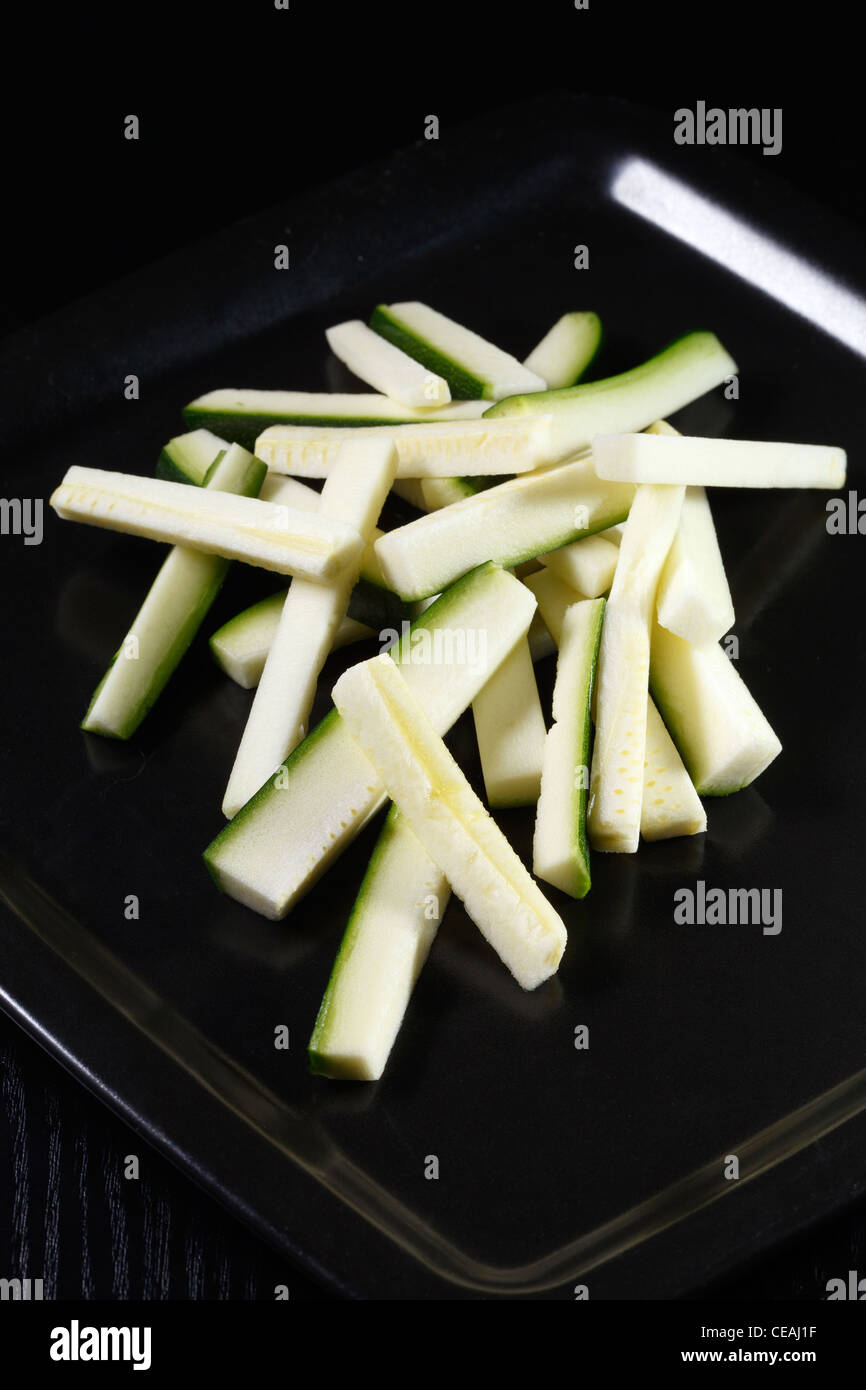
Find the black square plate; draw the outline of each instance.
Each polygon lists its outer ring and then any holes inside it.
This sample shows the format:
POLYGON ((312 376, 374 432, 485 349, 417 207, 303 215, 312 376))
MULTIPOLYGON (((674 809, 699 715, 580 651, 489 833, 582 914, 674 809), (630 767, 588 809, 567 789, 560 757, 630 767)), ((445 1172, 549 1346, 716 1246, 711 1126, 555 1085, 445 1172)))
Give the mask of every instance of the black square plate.
MULTIPOLYGON (((331 1287, 356 1298, 568 1297, 584 1282, 593 1297, 666 1297, 685 1293, 862 1192, 865 1087, 862 1015, 866 954, 860 887, 864 795, 862 580, 866 538, 828 534, 823 493, 716 493, 716 513, 738 613, 739 668, 779 733, 785 751, 754 788, 708 805, 709 834, 594 860, 594 889, 582 905, 556 897, 572 932, 560 976, 529 996, 520 991, 455 903, 451 905, 382 1082, 355 1086, 310 1077, 304 1049, 376 828, 370 827, 284 924, 266 922, 214 891, 199 856, 220 825, 219 803, 250 698, 211 666, 204 636, 257 592, 262 578, 235 568, 199 642, 130 746, 87 738, 75 727, 159 560, 151 543, 61 523, 46 509, 42 545, 3 535, 5 677, 0 688, 5 745, 0 976, 4 1008, 80 1078, 213 1193, 331 1287), (675 924, 672 894, 695 883, 783 890, 783 930, 675 924), (574 1049, 576 1025, 589 1025, 590 1049, 574 1049), (289 1026, 290 1050, 274 1049, 277 1025, 289 1026), (739 1179, 724 1177, 726 1155, 739 1157, 739 1179), (439 1157, 439 1180, 424 1178, 430 1154, 439 1157), (139 898, 138 920, 124 915, 129 894, 139 898)), ((5 496, 46 498, 71 463, 150 473, 162 443, 181 428, 180 407, 199 392, 227 385, 324 389, 330 381, 323 328, 384 301, 421 297, 522 356, 565 309, 596 308, 606 328, 598 375, 628 368, 689 328, 713 328, 740 364, 739 399, 712 392, 676 421, 687 432, 846 445, 856 489, 864 434, 864 302, 856 290, 860 245, 851 230, 773 184, 770 168, 739 167, 721 150, 682 150, 642 112, 552 97, 491 117, 245 222, 19 334, 3 352, 5 496), (290 270, 274 270, 274 246, 290 244, 290 270), (123 398, 127 374, 140 377, 140 400, 123 398), (590 270, 574 269, 574 247, 589 246, 590 270)), ((531 814, 511 812, 500 821, 524 855, 530 850, 531 814)), ((472 732, 465 720, 454 737, 471 764, 472 732)))

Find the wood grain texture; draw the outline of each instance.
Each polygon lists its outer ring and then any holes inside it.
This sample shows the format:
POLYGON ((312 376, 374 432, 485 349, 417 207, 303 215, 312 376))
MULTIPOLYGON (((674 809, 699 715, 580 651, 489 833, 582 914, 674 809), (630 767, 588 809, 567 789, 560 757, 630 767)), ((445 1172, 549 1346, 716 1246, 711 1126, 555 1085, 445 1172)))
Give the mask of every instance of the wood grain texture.
POLYGON ((0 1277, 42 1279, 44 1299, 129 1300, 273 1300, 276 1285, 288 1285, 291 1300, 329 1297, 238 1224, 90 1095, 12 1023, 0 1014, 0 1277), (125 1161, 132 1154, 139 1158, 140 1177, 133 1181, 124 1176, 125 1161))

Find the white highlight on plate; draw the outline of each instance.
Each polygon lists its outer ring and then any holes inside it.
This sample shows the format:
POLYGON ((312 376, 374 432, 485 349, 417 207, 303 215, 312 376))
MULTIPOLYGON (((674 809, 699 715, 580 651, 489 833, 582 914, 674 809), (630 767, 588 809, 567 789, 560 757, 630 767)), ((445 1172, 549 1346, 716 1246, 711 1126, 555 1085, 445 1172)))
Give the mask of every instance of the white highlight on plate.
POLYGON ((771 239, 642 158, 629 158, 619 166, 611 186, 612 196, 623 206, 722 265, 777 300, 862 356, 866 356, 866 301, 796 255, 780 248, 771 239))

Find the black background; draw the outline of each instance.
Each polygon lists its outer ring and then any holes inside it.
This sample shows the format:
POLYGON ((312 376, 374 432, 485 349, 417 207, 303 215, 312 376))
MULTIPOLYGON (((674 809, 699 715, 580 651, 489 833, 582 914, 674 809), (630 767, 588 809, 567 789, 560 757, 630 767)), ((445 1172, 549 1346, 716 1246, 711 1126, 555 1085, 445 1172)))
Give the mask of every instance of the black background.
MULTIPOLYGON (((229 6, 42 7, 7 53, 9 72, 3 98, 4 275, 0 284, 0 333, 7 334, 171 251, 277 201, 420 139, 428 113, 440 120, 440 146, 461 139, 460 121, 532 95, 560 89, 646 108, 648 120, 670 123, 680 105, 783 107, 783 153, 766 162, 805 197, 866 224, 858 81, 849 81, 844 54, 856 44, 842 6, 624 4, 589 0, 589 10, 576 12, 572 0, 511 6, 330 4, 292 0, 288 12, 257 0, 229 6), (134 112, 142 124, 138 143, 123 139, 123 117, 134 112)), ((293 1298, 323 1296, 89 1097, 4 1018, 0 1022, 0 1275, 45 1277, 45 1297, 272 1299, 277 1284, 289 1284, 293 1298), (142 1162, 139 1182, 122 1180, 123 1158, 134 1152, 142 1162)), ((813 1298, 833 1271, 866 1266, 866 1209, 863 1205, 705 1294, 730 1298, 813 1298)), ((767 157, 750 148, 736 156, 756 168, 767 157)), ((50 320, 43 336, 50 371, 50 320)))

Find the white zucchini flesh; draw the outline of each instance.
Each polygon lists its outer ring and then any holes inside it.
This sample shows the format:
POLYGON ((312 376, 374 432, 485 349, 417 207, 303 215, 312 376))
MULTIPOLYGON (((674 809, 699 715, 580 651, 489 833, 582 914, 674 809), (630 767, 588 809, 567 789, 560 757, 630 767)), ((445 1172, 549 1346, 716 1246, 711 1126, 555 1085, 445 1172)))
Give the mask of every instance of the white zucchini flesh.
POLYGON ((523 637, 479 692, 472 704, 472 710, 487 800, 490 807, 503 808, 534 804, 538 799, 546 731, 528 640, 523 637))
POLYGON ((633 608, 608 602, 600 648, 595 703, 597 724, 591 765, 588 828, 591 848, 604 852, 634 853, 638 846, 643 790, 650 646, 646 622, 633 608))
POLYGON ((651 686, 654 699, 700 796, 727 795, 745 787, 757 778, 781 751, 781 743, 727 654, 717 643, 692 645, 655 623, 652 634, 651 686))
MULTIPOLYGON (((328 586, 296 578, 290 586, 233 765, 223 803, 223 813, 232 818, 274 772, 305 735, 319 674, 329 653, 358 575, 358 564, 349 565, 328 586)), ((348 439, 322 492, 318 514, 349 524, 367 541, 392 483, 396 466, 395 449, 386 441, 348 439)))
POLYGON ((200 428, 175 437, 164 447, 157 462, 156 475, 167 480, 187 483, 198 486, 203 484, 207 473, 218 453, 229 448, 228 442, 208 429, 200 428))
MULTIPOLYGON (((204 853, 207 866, 220 889, 269 918, 280 919, 345 848, 386 799, 378 774, 333 709, 292 753, 281 770, 222 831, 204 853)), ((536 606, 535 599, 519 581, 494 565, 485 565, 460 580, 417 618, 388 656, 400 665, 438 732, 446 733, 528 628, 536 606)))
MULTIPOLYGON (((597 350, 601 335, 601 324, 596 314, 574 312, 562 316, 525 360, 524 365, 551 389, 573 385, 586 368, 597 350)), ((470 478, 456 476, 451 478, 423 479, 420 484, 423 497, 423 510, 431 511, 464 499, 479 490, 478 484, 470 478)))
MULTIPOLYGON (((305 512, 315 512, 319 510, 322 493, 295 478, 269 472, 265 478, 259 495, 259 499, 305 512)), ((377 527, 373 527, 362 553, 359 572, 361 577, 380 587, 387 587, 374 549, 375 541, 384 533, 377 527)))
MULTIPOLYGON (((661 724, 668 741, 664 739, 656 721, 662 723, 649 696, 647 702, 645 760, 641 808, 640 833, 647 839, 658 839, 676 835, 699 833, 706 826, 695 788, 674 745, 671 752, 670 737, 661 724), (666 769, 667 777, 663 782, 647 769, 651 748, 655 756, 654 769, 666 769), (656 791, 656 786, 661 786, 661 793, 656 791)), ((560 646, 565 617, 574 603, 583 599, 550 572, 546 570, 523 581, 537 597, 538 608, 528 635, 534 661, 542 658, 560 646)), ((699 708, 690 712, 692 719, 698 727, 702 717, 699 708)), ((664 662, 659 658, 659 669, 664 674, 664 662)), ((666 685, 675 683, 674 677, 667 680, 666 685)))
POLYGON ((60 517, 187 547, 280 572, 326 581, 361 554, 362 542, 358 531, 337 520, 254 499, 163 480, 72 466, 49 501, 60 517))
POLYGON ((442 590, 460 575, 488 559, 509 567, 621 521, 628 513, 634 493, 630 485, 601 483, 588 459, 496 485, 454 505, 422 517, 383 536, 374 546, 387 584, 405 599, 417 599, 442 590))
MULTIPOLYGON (((600 338, 600 322, 595 314, 572 313, 562 317, 536 347, 523 364, 549 387, 571 385, 576 381, 591 359, 600 338), (546 371, 540 372, 529 360, 537 355, 544 360, 546 371), (593 320, 598 329, 594 347, 592 343, 593 320)), ((465 499, 479 490, 478 483, 468 476, 455 476, 447 478, 421 479, 420 484, 422 495, 421 510, 432 511, 465 499)))
MULTIPOLYGON (((532 420, 502 421, 470 420, 354 428, 353 437, 390 441, 397 451, 397 477, 401 479, 526 473, 549 461, 549 420, 543 416, 532 420)), ((299 477, 324 478, 334 465, 346 436, 343 428, 279 425, 268 428, 257 438, 255 452, 274 471, 299 477)))
MULTIPOLYGON (((129 738, 147 714, 189 646, 219 590, 229 566, 229 561, 176 546, 169 552, 112 663, 95 692, 81 725, 86 731, 120 739, 129 738)), ((264 465, 234 444, 218 454, 204 486, 255 496, 264 478, 264 465)))
POLYGON ((314 512, 319 509, 321 491, 297 479, 278 474, 268 471, 259 495, 261 500, 295 508, 300 511, 314 512))
POLYGON ((536 598, 538 605, 538 613, 556 647, 560 645, 565 615, 572 604, 587 597, 578 591, 574 590, 549 569, 544 569, 537 573, 527 576, 523 582, 536 598))
MULTIPOLYGON (((216 663, 224 672, 244 688, 255 688, 259 682, 280 618, 288 589, 283 589, 250 606, 227 621, 209 639, 210 649, 216 663)), ((383 533, 374 526, 361 556, 360 580, 367 582, 367 588, 362 583, 354 589, 349 603, 348 614, 340 623, 331 646, 332 651, 375 635, 376 631, 390 626, 398 600, 387 590, 373 547, 375 540, 383 533)), ((259 494, 260 499, 310 512, 318 510, 322 493, 296 479, 268 473, 259 494)))
MULTIPOLYGON (((287 592, 283 589, 253 604, 227 621, 209 639, 211 652, 220 669, 243 688, 252 689, 258 684, 279 622, 287 592)), ((533 664, 556 651, 557 646, 541 616, 540 606, 552 604, 560 614, 582 595, 568 589, 551 575, 557 591, 552 595, 540 581, 536 595, 540 608, 534 615, 527 634, 527 639, 533 664)), ((390 626, 386 621, 377 622, 376 627, 348 616, 341 622, 332 644, 332 651, 372 637, 390 626)), ((428 605, 435 600, 422 601, 428 605)))
MULTIPOLYGON (((258 685, 274 637, 278 627, 288 591, 282 590, 259 601, 232 618, 214 633, 209 640, 210 649, 217 664, 228 676, 245 689, 251 689, 258 685)), ((339 625, 331 646, 332 651, 375 635, 372 628, 350 617, 345 617, 339 625)))
POLYGON ((412 407, 429 408, 447 404, 452 399, 447 380, 423 366, 359 320, 351 320, 326 329, 326 337, 332 352, 360 379, 399 404, 412 407))
POLYGON ((378 306, 371 318, 371 326, 375 331, 448 380, 453 395, 459 397, 480 397, 490 402, 518 393, 545 389, 545 381, 514 358, 475 333, 421 302, 413 301, 378 306))
POLYGON ((426 478, 419 480, 424 510, 430 512, 466 499, 476 494, 479 489, 470 478, 455 476, 439 478, 426 478))
POLYGON ((573 588, 592 599, 609 591, 615 573, 619 552, 618 546, 597 533, 540 556, 540 561, 573 588))
POLYGON ((612 480, 644 483, 757 488, 838 488, 844 484, 846 475, 846 452, 838 447, 653 434, 599 434, 592 441, 593 458, 598 476, 612 480))
POLYGON ((610 592, 610 604, 632 606, 649 625, 652 618, 659 579, 679 523, 685 492, 683 486, 640 484, 637 489, 618 553, 618 562, 610 592))
POLYGON ((309 392, 234 388, 216 389, 195 399, 184 410, 184 420, 190 428, 205 427, 250 448, 263 430, 274 424, 299 424, 345 426, 351 427, 437 419, 479 418, 489 406, 489 401, 479 400, 454 401, 443 407, 411 408, 378 393, 309 392))
POLYGON ((382 1076, 415 984, 425 962, 451 894, 449 883, 394 805, 390 808, 355 901, 307 1049, 312 1072, 343 1080, 377 1080, 382 1076))
MULTIPOLYGON (((717 641, 733 626, 735 616, 731 596, 707 495, 704 488, 691 486, 686 489, 679 526, 660 577, 656 601, 658 622, 686 640, 697 643, 717 641)), ((665 421, 657 421, 647 433, 679 437, 679 433, 665 421)))
POLYGON ((373 763, 396 806, 447 879, 474 922, 523 988, 534 989, 557 970, 566 942, 565 927, 467 781, 396 665, 384 654, 350 668, 336 682, 333 699, 351 733, 373 763))
POLYGON ((567 459, 591 444, 595 436, 641 429, 675 412, 736 374, 736 364, 712 333, 690 333, 651 359, 620 375, 555 391, 533 392, 501 401, 488 410, 485 419, 552 414, 552 461, 567 459))
POLYGON ((590 889, 589 853, 586 840, 586 815, 592 690, 605 604, 603 598, 577 601, 569 607, 564 619, 553 696, 553 722, 545 743, 540 797, 538 801, 533 844, 533 873, 576 898, 582 898, 590 889))
POLYGON ((633 853, 638 849, 642 805, 650 651, 650 627, 659 577, 678 524, 684 493, 683 487, 638 486, 619 552, 619 559, 606 610, 600 645, 596 702, 596 732, 591 769, 588 826, 591 845, 601 851, 633 853))
POLYGON ((524 366, 545 382, 548 389, 560 389, 574 385, 594 357, 601 339, 601 321, 593 312, 570 312, 560 318, 524 360, 524 366))
POLYGON ((645 760, 640 829, 641 836, 648 841, 699 834, 706 830, 707 822, 706 813, 692 781, 651 697, 647 703, 645 760))
POLYGON ((707 496, 703 487, 687 487, 680 523, 660 578, 656 602, 659 623, 677 635, 697 644, 717 641, 732 628, 736 616, 707 496))

